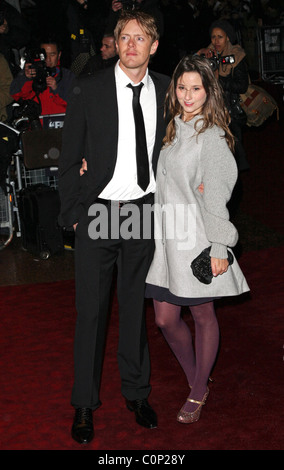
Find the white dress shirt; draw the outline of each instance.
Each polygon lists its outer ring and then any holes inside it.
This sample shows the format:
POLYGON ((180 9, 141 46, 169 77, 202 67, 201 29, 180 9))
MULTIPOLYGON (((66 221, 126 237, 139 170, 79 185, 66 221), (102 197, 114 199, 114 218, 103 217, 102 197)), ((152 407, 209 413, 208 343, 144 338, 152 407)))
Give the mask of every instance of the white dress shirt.
POLYGON ((155 140, 157 112, 156 97, 155 87, 152 80, 147 71, 142 81, 144 85, 141 90, 140 101, 144 118, 149 161, 150 179, 149 185, 145 192, 137 185, 136 154, 135 126, 132 106, 133 92, 127 86, 130 82, 133 86, 138 85, 133 83, 120 67, 118 62, 115 67, 115 76, 117 92, 118 112, 118 145, 116 167, 112 179, 104 189, 99 196, 101 198, 115 200, 128 200, 140 198, 144 195, 155 191, 156 185, 152 167, 152 157, 155 140))

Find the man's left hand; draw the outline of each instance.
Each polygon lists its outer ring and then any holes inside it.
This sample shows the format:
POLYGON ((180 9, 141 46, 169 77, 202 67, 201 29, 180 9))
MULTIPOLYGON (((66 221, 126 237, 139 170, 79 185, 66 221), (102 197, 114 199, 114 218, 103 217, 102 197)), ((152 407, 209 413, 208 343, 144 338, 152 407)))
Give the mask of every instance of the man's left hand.
POLYGON ((48 87, 50 87, 54 92, 57 88, 57 83, 55 78, 51 76, 50 76, 46 78, 46 83, 48 87))

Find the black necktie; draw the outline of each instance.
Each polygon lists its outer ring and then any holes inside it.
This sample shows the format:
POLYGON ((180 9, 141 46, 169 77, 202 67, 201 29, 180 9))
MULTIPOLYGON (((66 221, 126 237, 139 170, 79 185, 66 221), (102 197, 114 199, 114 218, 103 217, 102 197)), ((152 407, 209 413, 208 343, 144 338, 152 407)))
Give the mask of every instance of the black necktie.
POLYGON ((136 145, 136 153, 137 171, 138 185, 145 191, 149 184, 149 166, 148 155, 144 122, 143 115, 139 99, 141 90, 143 86, 143 83, 137 86, 133 86, 130 84, 126 85, 133 90, 133 102, 132 102, 135 125, 136 145))

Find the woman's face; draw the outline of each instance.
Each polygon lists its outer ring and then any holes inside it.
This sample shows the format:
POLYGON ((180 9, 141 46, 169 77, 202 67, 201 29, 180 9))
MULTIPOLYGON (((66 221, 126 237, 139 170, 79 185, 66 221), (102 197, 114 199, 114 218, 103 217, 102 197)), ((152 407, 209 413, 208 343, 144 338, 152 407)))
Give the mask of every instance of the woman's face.
POLYGON ((185 122, 191 119, 196 115, 201 113, 207 96, 201 78, 200 74, 196 72, 185 72, 177 81, 176 91, 176 95, 179 102, 183 110, 182 117, 185 122))
POLYGON ((225 47, 229 40, 229 38, 225 32, 222 29, 218 28, 213 28, 211 35, 211 42, 218 53, 220 54, 224 51, 225 47))

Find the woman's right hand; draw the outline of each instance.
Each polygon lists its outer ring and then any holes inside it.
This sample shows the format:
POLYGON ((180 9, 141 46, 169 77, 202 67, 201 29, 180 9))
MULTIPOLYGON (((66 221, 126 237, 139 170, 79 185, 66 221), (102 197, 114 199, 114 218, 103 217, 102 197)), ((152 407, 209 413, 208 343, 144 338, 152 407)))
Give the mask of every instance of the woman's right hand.
POLYGON ((229 264, 228 259, 222 259, 211 257, 211 267, 213 276, 216 277, 219 275, 221 275, 228 271, 229 264))
POLYGON ((207 58, 211 58, 215 55, 216 55, 214 50, 212 50, 208 48, 204 48, 200 49, 197 53, 199 55, 203 55, 207 58))

